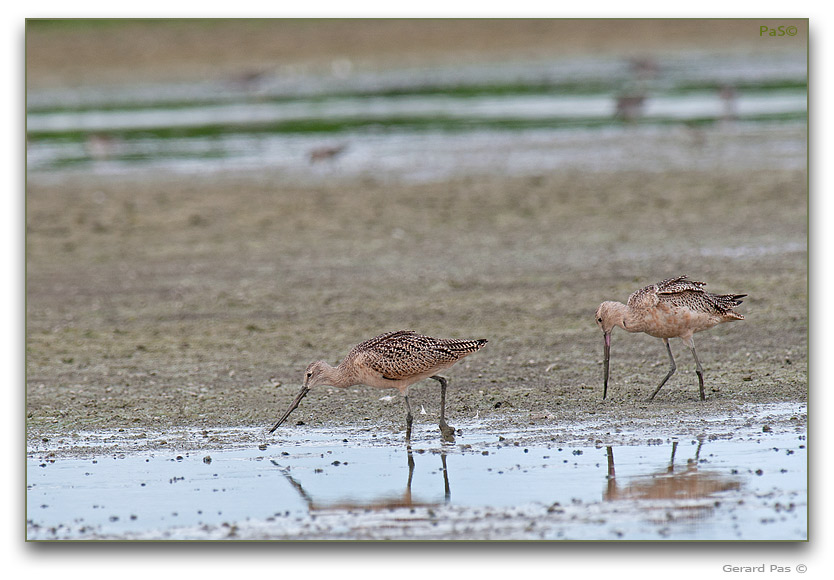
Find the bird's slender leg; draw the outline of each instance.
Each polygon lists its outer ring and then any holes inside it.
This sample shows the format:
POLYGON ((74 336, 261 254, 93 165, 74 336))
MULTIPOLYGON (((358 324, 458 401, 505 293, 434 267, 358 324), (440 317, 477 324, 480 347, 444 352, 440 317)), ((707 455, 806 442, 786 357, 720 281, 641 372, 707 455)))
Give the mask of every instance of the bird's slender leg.
POLYGON ((655 396, 663 386, 670 377, 675 373, 676 369, 676 365, 671 349, 668 339, 664 338, 663 340, 666 346, 670 361, 671 364, 670 369, 666 376, 662 380, 650 397, 649 400, 653 400, 655 396))
POLYGON ((607 455, 607 460, 608 468, 607 479, 611 480, 615 478, 615 464, 613 452, 613 447, 608 445, 606 449, 607 455))
POLYGON ((407 426, 406 433, 406 442, 408 451, 410 452, 410 441, 412 429, 413 417, 407 392, 403 394, 407 410, 406 422, 407 426))
POLYGON ((454 428, 447 424, 445 418, 445 402, 447 382, 445 377, 439 375, 435 375, 430 378, 438 381, 440 383, 441 391, 440 416, 439 425, 442 435, 443 441, 454 442, 454 428))
POLYGON ((694 341, 690 339, 689 344, 690 349, 693 355, 694 359, 696 363, 696 373, 699 380, 699 384, 700 400, 703 401, 705 400, 704 382, 703 375, 703 370, 695 349, 694 345, 694 341))
POLYGON ((703 437, 699 435, 698 441, 698 445, 696 451, 695 457, 696 465, 699 459, 701 449, 703 445, 703 437))
POLYGON ((410 494, 415 464, 410 446, 407 451, 407 457, 409 472, 407 483, 407 489, 410 494))
POLYGON ((669 465, 667 469, 668 474, 674 472, 674 467, 676 451, 678 445, 678 441, 673 441, 672 447, 672 451, 669 465))
POLYGON ((445 500, 448 504, 451 495, 450 488, 447 465, 446 460, 446 454, 441 452, 441 458, 443 475, 444 479, 444 492, 445 500))
POLYGON ((613 447, 608 445, 606 449, 607 453, 608 472, 607 473, 607 496, 611 498, 616 497, 617 489, 615 470, 615 463, 613 451, 613 447))

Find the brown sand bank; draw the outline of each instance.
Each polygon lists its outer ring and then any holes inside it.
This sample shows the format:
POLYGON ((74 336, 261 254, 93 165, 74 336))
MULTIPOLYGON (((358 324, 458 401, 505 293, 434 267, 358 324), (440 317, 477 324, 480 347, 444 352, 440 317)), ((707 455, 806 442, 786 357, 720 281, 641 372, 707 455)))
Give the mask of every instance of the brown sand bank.
POLYGON ((335 61, 348 61, 358 70, 383 67, 426 66, 595 55, 640 56, 646 54, 665 54, 680 50, 744 50, 761 52, 803 49, 807 44, 807 20, 703 19, 417 19, 315 19, 245 20, 163 20, 29 21, 26 37, 27 81, 29 88, 82 85, 89 83, 129 83, 155 81, 188 81, 261 72, 329 72, 335 61), (781 26, 797 25, 798 35, 771 38, 760 34, 760 26, 781 26))
MULTIPOLYGON (((579 174, 509 179, 467 179, 446 183, 391 186, 367 182, 320 186, 287 186, 266 177, 182 181, 79 179, 57 185, 30 183, 27 200, 27 422, 30 434, 136 427, 267 425, 289 403, 309 362, 320 357, 335 363, 356 342, 389 329, 408 328, 440 336, 489 338, 489 346, 450 371, 449 418, 523 412, 527 418, 561 425, 601 412, 639 419, 647 413, 722 413, 739 403, 805 400, 807 383, 807 283, 803 233, 805 225, 805 179, 802 172, 761 172, 757 174, 579 174), (699 335, 696 340, 706 373, 708 401, 700 404, 690 356, 677 342, 679 370, 651 406, 642 402, 667 368, 662 342, 643 335, 614 334, 610 401, 601 402, 601 337, 592 316, 602 299, 624 299, 637 287, 680 272, 708 282, 710 290, 749 293, 741 310, 748 318, 699 335)), ((388 393, 361 388, 311 393, 294 417, 311 425, 371 420, 385 429, 401 429, 402 403, 379 400, 388 393)), ((414 387, 414 404, 436 412, 437 388, 433 384, 414 387)))

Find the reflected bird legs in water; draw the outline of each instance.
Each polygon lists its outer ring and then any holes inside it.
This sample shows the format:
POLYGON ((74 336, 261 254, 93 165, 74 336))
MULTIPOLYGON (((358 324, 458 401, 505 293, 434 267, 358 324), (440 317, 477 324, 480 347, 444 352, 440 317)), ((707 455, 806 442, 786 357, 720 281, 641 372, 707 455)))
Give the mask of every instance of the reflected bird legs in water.
MULTIPOLYGON (((350 510, 354 509, 371 510, 389 510, 394 508, 433 507, 440 506, 441 502, 427 502, 415 501, 412 496, 412 485, 415 463, 410 448, 407 453, 408 469, 408 475, 406 487, 401 495, 385 495, 374 499, 366 500, 347 501, 343 500, 331 503, 316 502, 307 490, 290 474, 290 470, 271 459, 272 464, 279 468, 290 484, 299 494, 306 504, 309 511, 328 510, 350 510)), ((444 486, 444 503, 449 503, 451 496, 447 465, 446 454, 440 453, 444 486)))

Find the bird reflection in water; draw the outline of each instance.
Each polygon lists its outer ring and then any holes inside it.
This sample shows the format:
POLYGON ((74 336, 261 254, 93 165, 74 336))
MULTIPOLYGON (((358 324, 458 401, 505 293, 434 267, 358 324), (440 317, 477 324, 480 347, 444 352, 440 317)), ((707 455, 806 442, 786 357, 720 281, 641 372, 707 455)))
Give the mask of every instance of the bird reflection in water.
POLYGON ((637 500, 645 501, 647 509, 662 507, 662 519, 669 519, 668 502, 660 506, 652 501, 662 500, 690 500, 675 505, 676 510, 681 510, 679 517, 690 519, 701 519, 712 513, 721 504, 713 497, 722 492, 740 490, 740 479, 726 476, 715 470, 699 470, 700 456, 704 441, 699 437, 694 457, 687 460, 685 467, 677 467, 674 460, 679 442, 673 441, 670 460, 667 467, 648 475, 631 478, 628 485, 618 485, 615 472, 614 452, 611 446, 606 447, 608 463, 607 486, 603 496, 606 501, 637 500), (709 499, 709 502, 692 501, 709 499))
MULTIPOLYGON (((374 499, 364 500, 344 500, 332 502, 317 502, 291 474, 289 469, 272 460, 273 464, 279 468, 290 484, 299 494, 306 504, 309 511, 350 510, 354 509, 371 510, 386 510, 398 508, 425 507, 434 507, 442 505, 440 501, 416 501, 412 495, 412 485, 415 463, 410 446, 407 451, 408 475, 406 486, 402 494, 386 494, 374 499)), ((445 453, 440 453, 444 486, 444 503, 449 503, 451 495, 449 479, 445 453)))

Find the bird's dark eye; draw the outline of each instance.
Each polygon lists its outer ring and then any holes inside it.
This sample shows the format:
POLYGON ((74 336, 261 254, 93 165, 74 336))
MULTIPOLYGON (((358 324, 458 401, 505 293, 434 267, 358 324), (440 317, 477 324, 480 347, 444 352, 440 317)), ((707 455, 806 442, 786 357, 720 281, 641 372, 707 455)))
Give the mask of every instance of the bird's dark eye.
POLYGON ((597 318, 597 322, 601 323, 602 322, 602 318, 597 318))
POLYGON ((306 374, 307 379, 308 378, 311 378, 313 374, 312 371, 308 371, 306 374))

